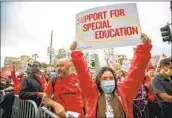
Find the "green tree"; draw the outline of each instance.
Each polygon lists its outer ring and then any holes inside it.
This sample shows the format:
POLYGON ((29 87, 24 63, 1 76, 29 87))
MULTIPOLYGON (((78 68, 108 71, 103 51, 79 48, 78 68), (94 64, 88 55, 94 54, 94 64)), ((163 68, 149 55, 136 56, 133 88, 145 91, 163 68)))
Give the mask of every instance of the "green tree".
POLYGON ((71 72, 76 74, 77 73, 74 65, 73 64, 72 62, 71 64, 71 69, 70 67, 71 71, 71 72))
POLYGON ((66 56, 67 52, 68 51, 64 48, 60 48, 62 49, 59 49, 55 57, 56 57, 56 60, 60 60, 58 59, 63 58, 66 56))
POLYGON ((122 65, 124 60, 127 60, 127 58, 119 58, 119 62, 121 66, 122 65))
POLYGON ((114 69, 116 71, 121 69, 121 65, 119 64, 115 64, 114 69))
POLYGON ((65 57, 67 53, 67 49, 65 48, 60 48, 55 54, 55 63, 53 65, 54 68, 56 68, 56 63, 60 58, 64 58, 65 57))
POLYGON ((48 65, 44 62, 42 62, 41 65, 42 68, 47 68, 48 65))
POLYGON ((34 59, 30 57, 28 59, 28 63, 32 64, 32 63, 34 59))

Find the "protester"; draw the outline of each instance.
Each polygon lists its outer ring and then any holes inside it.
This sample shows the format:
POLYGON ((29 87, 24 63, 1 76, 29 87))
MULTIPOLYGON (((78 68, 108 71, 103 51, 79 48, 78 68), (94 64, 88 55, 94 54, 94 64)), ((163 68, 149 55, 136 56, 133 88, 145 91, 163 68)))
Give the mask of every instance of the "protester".
MULTIPOLYGON (((72 73, 71 72, 71 64, 69 60, 65 58, 61 58, 57 63, 57 72, 58 74, 56 78, 55 78, 56 80, 53 85, 53 80, 50 80, 50 81, 46 90, 46 94, 43 99, 43 103, 47 106, 52 107, 54 108, 54 112, 61 117, 66 117, 66 112, 69 111, 76 112, 80 114, 80 118, 84 116, 83 107, 84 107, 83 103, 86 98, 88 104, 94 102, 94 97, 96 97, 95 94, 96 88, 93 87, 92 92, 86 91, 87 86, 86 88, 88 82, 84 83, 79 83, 79 79, 80 80, 78 76, 72 73), (54 100, 51 99, 51 97, 54 93, 54 100), (84 91, 82 94, 82 90, 84 91), (89 99, 92 98, 93 98, 93 99, 89 99)), ((87 112, 86 116, 88 117, 92 117, 93 115, 92 111, 87 110, 87 112)), ((90 78, 90 83, 94 83, 93 82, 90 78)), ((92 85, 95 86, 95 84, 92 85)), ((90 107, 92 107, 91 105, 90 107)))
POLYGON ((44 92, 43 94, 44 88, 44 84, 46 84, 42 82, 41 79, 41 71, 40 73, 41 64, 39 62, 35 61, 34 61, 32 65, 31 72, 29 76, 28 76, 22 81, 21 86, 20 92, 19 95, 20 99, 27 100, 32 100, 36 102, 37 106, 39 106, 40 105, 42 100, 41 97, 42 99, 44 92))
POLYGON ((141 87, 138 92, 137 96, 134 98, 133 103, 133 110, 134 118, 149 118, 149 114, 147 105, 148 105, 147 97, 148 93, 147 95, 147 90, 145 86, 144 86, 146 78, 145 78, 142 85, 141 86, 141 87))
POLYGON ((1 107, 4 111, 3 116, 2 114, 2 118, 11 118, 12 107, 14 100, 14 94, 13 92, 14 88, 13 88, 11 80, 8 78, 10 76, 6 73, 7 74, 2 74, 1 72, 0 83, 0 94, 1 92, 0 97, 0 109, 1 107))
MULTIPOLYGON (((105 67, 101 68, 96 78, 96 82, 99 92, 99 97, 98 101, 96 100, 92 101, 92 103, 88 104, 88 112, 89 110, 97 117, 126 117, 130 118, 133 117, 132 108, 132 102, 142 84, 145 74, 145 70, 149 61, 150 61, 151 56, 150 52, 151 48, 151 43, 150 45, 151 40, 144 34, 142 34, 142 43, 144 44, 138 45, 138 46, 135 50, 134 58, 133 59, 131 64, 131 68, 130 68, 128 73, 127 80, 126 81, 122 83, 117 87, 117 80, 115 77, 114 72, 111 68, 107 67, 105 67)), ((93 94, 95 88, 96 90, 96 88, 91 80, 91 77, 89 76, 89 72, 85 62, 84 63, 83 54, 81 51, 76 51, 74 50, 78 47, 77 46, 76 42, 74 42, 71 47, 72 53, 72 60, 74 64, 81 83, 85 84, 86 89, 83 89, 83 92, 86 91, 94 95, 93 98, 96 99, 96 95, 98 98, 98 92, 93 94)))
POLYGON ((152 64, 153 63, 149 63, 147 68, 146 71, 147 75, 146 73, 146 79, 145 84, 144 84, 148 91, 148 100, 147 98, 148 102, 149 118, 156 118, 154 117, 161 118, 162 116, 160 110, 160 108, 155 97, 156 95, 153 90, 151 83, 152 79, 154 78, 155 68, 152 64))
POLYGON ((31 71, 31 66, 32 66, 29 62, 26 69, 25 67, 25 72, 27 73, 27 77, 29 75, 31 71))
POLYGON ((21 82, 22 82, 22 79, 24 75, 24 73, 23 73, 16 75, 17 74, 15 65, 12 66, 13 70, 11 72, 11 78, 14 84, 13 85, 15 94, 19 95, 21 82))
POLYGON ((1 73, 0 80, 0 91, 3 92, 12 92, 14 89, 12 85, 12 82, 8 75, 9 74, 3 75, 1 73))
POLYGON ((124 70, 119 70, 117 73, 117 78, 119 83, 121 83, 125 81, 126 79, 126 74, 124 70))
POLYGON ((94 83, 95 83, 96 79, 96 75, 92 72, 90 72, 90 75, 94 83))
POLYGON ((154 76, 158 75, 159 74, 161 69, 160 64, 161 60, 168 58, 167 57, 163 52, 160 57, 159 62, 155 65, 156 67, 155 66, 154 76))
POLYGON ((50 76, 48 72, 46 70, 44 73, 44 78, 45 76, 46 83, 48 83, 51 77, 50 76))
POLYGON ((156 94, 157 99, 161 109, 161 112, 163 116, 163 118, 171 118, 172 114, 172 57, 170 58, 168 58, 161 60, 160 65, 161 69, 159 74, 155 76, 155 77, 152 81, 152 85, 153 89, 156 94))
POLYGON ((2 108, 4 112, 3 113, 2 118, 11 118, 12 108, 15 98, 15 96, 14 92, 8 92, 10 93, 6 93, 3 98, 3 102, 2 100, 0 104, 0 110, 2 108))

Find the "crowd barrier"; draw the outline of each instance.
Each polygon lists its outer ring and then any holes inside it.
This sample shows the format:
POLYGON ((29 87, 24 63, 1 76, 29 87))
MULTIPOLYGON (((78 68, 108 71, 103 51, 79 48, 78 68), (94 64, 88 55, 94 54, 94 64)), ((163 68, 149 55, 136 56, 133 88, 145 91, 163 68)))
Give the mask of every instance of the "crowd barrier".
POLYGON ((40 107, 38 108, 35 102, 31 100, 20 100, 18 95, 15 95, 14 105, 13 103, 11 118, 61 118, 55 114, 45 107, 43 106, 44 107, 40 107))
POLYGON ((43 118, 61 118, 49 110, 45 107, 43 106, 44 107, 40 107, 39 110, 39 114, 40 116, 38 117, 43 118))
POLYGON ((39 116, 38 110, 37 106, 35 102, 31 100, 21 100, 20 107, 19 118, 25 118, 23 117, 31 118, 35 118, 39 116))
POLYGON ((13 104, 12 111, 11 118, 19 118, 19 111, 20 113, 19 109, 20 105, 20 100, 18 96, 19 95, 15 95, 14 103, 13 104))

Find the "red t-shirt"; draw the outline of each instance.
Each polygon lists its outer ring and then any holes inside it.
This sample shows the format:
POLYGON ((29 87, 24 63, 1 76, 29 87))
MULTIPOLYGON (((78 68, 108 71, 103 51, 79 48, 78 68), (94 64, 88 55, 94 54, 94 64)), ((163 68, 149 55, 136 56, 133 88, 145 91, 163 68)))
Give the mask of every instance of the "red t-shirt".
POLYGON ((43 89, 44 92, 45 90, 45 89, 47 85, 47 84, 45 80, 44 73, 43 74, 42 72, 41 77, 39 80, 43 89))
POLYGON ((17 81, 19 82, 15 83, 14 88, 15 93, 18 95, 19 95, 20 89, 21 81, 17 81))
MULTIPOLYGON (((83 116, 83 102, 82 91, 79 85, 79 79, 75 76, 72 74, 71 75, 67 77, 62 79, 63 78, 57 77, 57 78, 54 88, 54 100, 62 105, 65 109, 65 111, 71 111, 80 113, 80 116, 83 116)), ((51 80, 48 84, 47 89, 46 87, 45 93, 51 95, 53 94, 52 82, 51 80)))

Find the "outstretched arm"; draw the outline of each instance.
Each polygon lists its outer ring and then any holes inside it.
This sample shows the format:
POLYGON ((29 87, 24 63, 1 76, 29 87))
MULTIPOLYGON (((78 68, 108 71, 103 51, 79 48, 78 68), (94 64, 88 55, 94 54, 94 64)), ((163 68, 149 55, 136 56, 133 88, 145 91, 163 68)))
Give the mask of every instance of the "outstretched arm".
POLYGON ((76 42, 74 42, 71 47, 72 53, 72 61, 74 65, 80 80, 80 86, 83 91, 83 94, 85 98, 86 98, 88 102, 87 111, 86 117, 95 117, 96 108, 97 106, 98 96, 98 92, 96 86, 92 80, 89 74, 89 71, 87 66, 85 62, 83 57, 83 53, 80 51, 74 51, 76 48, 77 47, 76 42))
POLYGON ((151 55, 150 51, 152 46, 151 43, 150 45, 151 41, 144 33, 142 36, 142 42, 143 44, 137 46, 136 50, 135 48, 134 58, 132 59, 131 66, 128 73, 127 80, 119 86, 120 88, 118 89, 122 90, 122 91, 125 95, 126 96, 128 101, 132 101, 137 94, 138 91, 141 86, 141 85, 143 82, 145 74, 145 70, 150 60, 151 56, 151 55))

